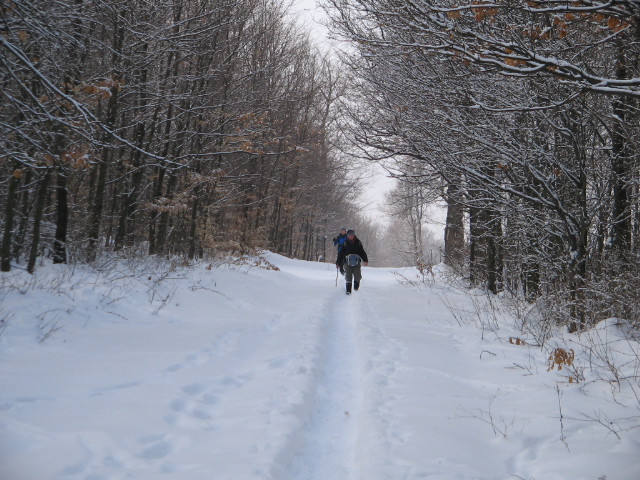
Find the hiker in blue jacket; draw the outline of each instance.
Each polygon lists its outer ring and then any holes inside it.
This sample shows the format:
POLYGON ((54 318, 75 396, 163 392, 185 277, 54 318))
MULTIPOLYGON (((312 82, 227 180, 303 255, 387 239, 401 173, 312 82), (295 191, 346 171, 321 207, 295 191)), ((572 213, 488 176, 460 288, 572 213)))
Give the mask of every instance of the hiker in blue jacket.
POLYGON ((352 283, 354 292, 358 290, 362 276, 361 271, 361 263, 368 266, 368 258, 361 241, 356 237, 354 229, 347 230, 347 239, 344 244, 342 249, 339 251, 338 258, 336 262, 336 268, 344 268, 345 272, 346 288, 346 294, 349 295, 352 293, 352 283))
MULTIPOLYGON (((337 251, 338 255, 342 249, 344 244, 347 239, 347 230, 346 228, 342 228, 339 235, 333 238, 333 244, 337 247, 337 251)), ((340 267, 340 272, 343 276, 344 275, 344 271, 343 267, 340 267)))

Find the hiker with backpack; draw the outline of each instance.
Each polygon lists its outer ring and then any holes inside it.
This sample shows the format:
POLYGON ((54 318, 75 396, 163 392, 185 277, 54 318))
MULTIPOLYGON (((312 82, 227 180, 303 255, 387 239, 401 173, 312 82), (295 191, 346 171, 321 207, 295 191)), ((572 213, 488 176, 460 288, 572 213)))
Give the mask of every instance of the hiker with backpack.
MULTIPOLYGON (((333 243, 337 248, 337 254, 339 255, 343 247, 345 242, 347 239, 347 230, 346 228, 342 228, 339 235, 333 238, 333 243)), ((344 275, 344 270, 342 266, 339 269, 341 274, 344 275)))
POLYGON ((362 276, 361 271, 361 263, 368 266, 368 258, 361 241, 357 238, 353 229, 346 231, 347 238, 338 254, 338 258, 336 262, 336 268, 344 268, 346 284, 346 294, 349 295, 352 293, 352 284, 354 292, 358 290, 362 276))

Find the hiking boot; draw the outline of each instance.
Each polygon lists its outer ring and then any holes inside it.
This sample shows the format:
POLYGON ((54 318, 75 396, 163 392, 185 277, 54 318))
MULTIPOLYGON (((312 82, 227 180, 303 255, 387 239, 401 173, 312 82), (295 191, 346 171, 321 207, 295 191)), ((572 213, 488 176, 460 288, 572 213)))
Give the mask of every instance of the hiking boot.
POLYGON ((354 281, 353 287, 356 292, 359 288, 359 286, 360 282, 358 281, 354 281))
POLYGON ((352 284, 350 283, 346 283, 346 293, 347 295, 351 294, 352 288, 352 284))

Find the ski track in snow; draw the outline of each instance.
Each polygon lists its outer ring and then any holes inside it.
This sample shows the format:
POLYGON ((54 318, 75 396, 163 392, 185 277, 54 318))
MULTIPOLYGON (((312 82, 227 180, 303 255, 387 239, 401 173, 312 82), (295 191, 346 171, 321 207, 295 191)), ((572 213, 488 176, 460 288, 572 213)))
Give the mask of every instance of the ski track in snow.
POLYGON ((310 411, 306 422, 296 440, 300 443, 288 469, 288 476, 293 480, 325 480, 330 479, 355 480, 360 477, 357 470, 356 449, 358 434, 358 421, 360 414, 362 399, 362 388, 359 371, 359 352, 356 332, 358 324, 361 320, 358 313, 361 302, 358 293, 348 297, 341 293, 330 297, 324 318, 323 333, 324 343, 321 347, 316 361, 317 377, 310 393, 310 411))

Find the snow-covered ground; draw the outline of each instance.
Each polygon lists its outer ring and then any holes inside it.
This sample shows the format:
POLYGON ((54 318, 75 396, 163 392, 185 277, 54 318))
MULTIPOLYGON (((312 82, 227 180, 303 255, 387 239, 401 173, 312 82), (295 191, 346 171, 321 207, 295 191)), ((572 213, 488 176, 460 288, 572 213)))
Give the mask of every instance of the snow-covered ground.
MULTIPOLYGON (((501 315, 485 323, 468 297, 438 282, 427 289, 401 285, 394 269, 365 268, 361 291, 347 297, 332 265, 298 261, 267 253, 263 257, 232 266, 202 264, 189 269, 133 265, 113 261, 100 274, 85 267, 43 265, 34 276, 16 271, 0 275, 0 480, 106 479, 245 480, 457 480, 514 479, 537 480, 640 480, 640 427, 637 370, 638 343, 624 338, 617 323, 609 320, 587 335, 552 338, 544 348, 520 344, 508 318, 501 315), (576 352, 574 366, 548 371, 548 356, 553 343, 576 352), (609 383, 611 372, 636 377, 631 382, 609 383), (597 347, 583 352, 579 343, 597 347), (598 347, 606 334, 609 347, 598 347), (573 373, 585 377, 570 383, 573 373)), ((404 277, 417 276, 414 270, 402 270, 404 277)))

